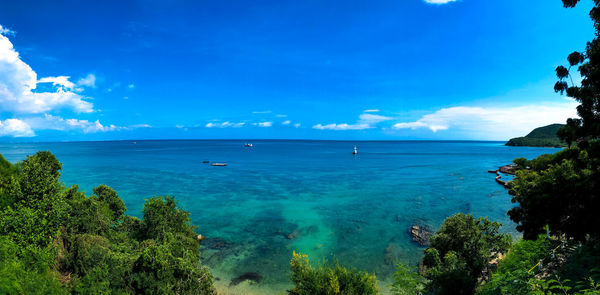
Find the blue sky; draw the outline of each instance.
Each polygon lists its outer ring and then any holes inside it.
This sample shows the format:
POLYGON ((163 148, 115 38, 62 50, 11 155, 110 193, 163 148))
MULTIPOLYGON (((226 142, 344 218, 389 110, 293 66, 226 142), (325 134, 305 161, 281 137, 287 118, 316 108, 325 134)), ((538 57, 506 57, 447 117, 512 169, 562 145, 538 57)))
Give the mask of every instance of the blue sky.
POLYGON ((554 67, 565 63, 565 57, 574 50, 582 50, 593 35, 592 23, 587 16, 592 3, 586 0, 575 9, 564 9, 560 0, 460 0, 434 4, 424 0, 356 1, 105 1, 94 3, 87 1, 21 1, 0 1, 0 141, 18 141, 201 138, 374 139, 466 139, 503 140, 526 133, 535 127, 564 120, 575 115, 575 103, 553 93, 554 67))

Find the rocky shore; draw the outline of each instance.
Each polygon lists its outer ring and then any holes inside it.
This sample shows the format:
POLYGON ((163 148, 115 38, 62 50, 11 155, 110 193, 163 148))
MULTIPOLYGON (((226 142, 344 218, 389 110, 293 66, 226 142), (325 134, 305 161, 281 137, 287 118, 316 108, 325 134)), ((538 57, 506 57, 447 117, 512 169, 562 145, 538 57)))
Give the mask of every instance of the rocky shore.
POLYGON ((499 173, 503 173, 511 175, 515 175, 517 166, 514 164, 510 164, 508 165, 502 166, 500 167, 496 170, 490 170, 487 172, 493 173, 497 174, 496 175, 495 181, 506 188, 509 188, 509 182, 501 179, 501 174, 499 173))

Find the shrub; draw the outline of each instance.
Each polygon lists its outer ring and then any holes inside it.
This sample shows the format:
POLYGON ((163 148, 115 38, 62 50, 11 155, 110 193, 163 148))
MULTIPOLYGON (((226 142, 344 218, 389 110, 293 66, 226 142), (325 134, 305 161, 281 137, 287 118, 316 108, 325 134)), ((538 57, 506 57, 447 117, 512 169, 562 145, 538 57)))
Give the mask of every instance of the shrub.
POLYGON ((332 265, 324 264, 314 269, 309 262, 308 256, 294 252, 293 257, 290 263, 291 269, 291 279, 295 286, 293 289, 288 291, 288 294, 299 295, 336 295, 365 294, 363 295, 379 294, 376 277, 365 272, 345 268, 336 263, 332 265))

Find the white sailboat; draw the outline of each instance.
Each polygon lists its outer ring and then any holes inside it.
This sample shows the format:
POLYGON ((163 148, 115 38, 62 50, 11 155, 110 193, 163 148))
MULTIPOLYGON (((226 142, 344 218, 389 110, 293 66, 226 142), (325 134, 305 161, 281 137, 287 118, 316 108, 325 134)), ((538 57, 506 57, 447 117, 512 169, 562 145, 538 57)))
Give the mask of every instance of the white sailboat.
POLYGON ((354 155, 358 154, 357 148, 358 147, 354 146, 354 150, 353 153, 354 155))

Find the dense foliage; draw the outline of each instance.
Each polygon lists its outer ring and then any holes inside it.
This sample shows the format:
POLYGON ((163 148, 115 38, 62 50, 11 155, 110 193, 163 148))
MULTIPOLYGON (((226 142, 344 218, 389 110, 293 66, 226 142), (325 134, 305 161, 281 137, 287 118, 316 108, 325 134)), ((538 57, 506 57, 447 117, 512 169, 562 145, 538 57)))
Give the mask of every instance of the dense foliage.
MULTIPOLYGON (((560 137, 567 142, 579 141, 581 144, 590 139, 598 138, 600 134, 600 40, 595 37, 592 41, 588 42, 585 52, 574 52, 569 55, 567 59, 569 64, 568 67, 560 66, 556 68, 556 73, 559 80, 555 86, 555 92, 565 93, 580 103, 577 109, 579 118, 572 118, 567 121, 567 126, 563 127, 559 133, 560 137), (582 80, 580 85, 567 84, 571 77, 571 68, 576 66, 582 80)), ((590 16, 593 22, 597 37, 600 32, 600 10, 598 7, 600 1, 594 0, 594 6, 590 12, 590 16)), ((564 7, 575 7, 580 0, 563 0, 564 7)))
MULTIPOLYGON (((567 124, 558 131, 558 136, 570 145, 577 142, 574 147, 553 155, 546 155, 530 161, 518 160, 522 170, 518 172, 511 191, 518 206, 509 212, 510 217, 518 224, 518 230, 522 231, 526 239, 534 239, 549 225, 550 232, 555 235, 562 235, 582 241, 590 238, 594 241, 600 237, 600 230, 597 226, 600 222, 600 217, 597 213, 600 208, 600 140, 600 41, 596 38, 587 44, 586 52, 574 52, 568 56, 569 68, 560 66, 555 70, 559 79, 554 90, 569 95, 581 104, 576 108, 580 118, 568 119, 567 124), (581 85, 568 85, 571 67, 577 66, 582 79, 581 85)), ((590 14, 598 36, 600 32, 600 1, 596 0, 590 14)), ((580 1, 576 0, 563 0, 565 7, 573 7, 580 1)))
POLYGON ((126 210, 124 203, 113 189, 102 184, 93 189, 94 195, 88 197, 75 186, 65 188, 59 179, 62 165, 50 152, 39 152, 15 166, 0 157, 0 293, 7 294, 215 294, 211 273, 199 263, 199 242, 189 219, 189 214, 177 207, 173 197, 155 197, 145 201, 142 220, 124 214, 126 210))
POLYGON ((510 236, 499 232, 500 224, 496 222, 492 222, 484 218, 475 219, 472 215, 459 213, 446 219, 441 227, 431 239, 431 245, 425 252, 423 263, 426 268, 425 277, 430 280, 427 288, 437 294, 473 294, 479 279, 491 260, 508 250, 511 240, 510 236))
POLYGON ((393 284, 390 286, 392 294, 397 295, 418 295, 423 293, 426 289, 428 282, 424 277, 419 274, 413 269, 401 263, 398 263, 393 279, 393 284))
POLYGON ((530 280, 534 279, 535 272, 529 272, 541 260, 545 260, 550 258, 554 243, 544 235, 535 241, 525 240, 521 240, 512 245, 510 250, 506 256, 500 261, 497 268, 486 283, 480 289, 478 293, 483 295, 506 294, 525 295, 531 292, 530 280))
POLYGON ((546 126, 537 128, 532 131, 527 135, 523 137, 519 137, 510 139, 506 144, 508 146, 527 146, 550 147, 561 147, 567 145, 556 135, 559 129, 565 125, 561 124, 553 124, 546 126))
POLYGON ((348 269, 336 264, 330 266, 325 264, 315 268, 310 265, 308 256, 293 252, 293 257, 290 263, 291 269, 291 279, 294 284, 294 288, 288 291, 288 294, 299 295, 344 295, 361 294, 368 295, 379 294, 376 277, 370 274, 352 269, 348 269))
POLYGON ((529 168, 517 171, 517 177, 512 183, 510 193, 514 195, 513 202, 517 202, 518 206, 509 211, 509 217, 518 224, 517 229, 523 233, 525 239, 534 239, 540 234, 545 232, 545 226, 549 225, 550 233, 557 236, 565 235, 583 242, 587 237, 598 238, 600 234, 600 216, 597 212, 600 208, 600 182, 600 141, 590 141, 586 149, 575 147, 550 155, 544 155, 530 161, 519 159, 514 161, 522 168, 529 168))

